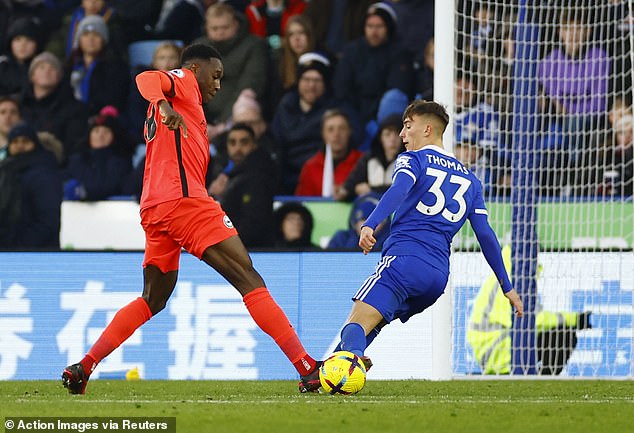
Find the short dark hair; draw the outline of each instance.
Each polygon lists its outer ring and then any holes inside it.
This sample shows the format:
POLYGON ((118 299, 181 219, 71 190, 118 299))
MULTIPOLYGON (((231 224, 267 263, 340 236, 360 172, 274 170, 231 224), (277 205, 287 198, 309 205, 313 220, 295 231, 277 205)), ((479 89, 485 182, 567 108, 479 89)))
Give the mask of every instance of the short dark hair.
POLYGON ((13 103, 16 107, 21 117, 21 108, 20 104, 17 99, 11 96, 0 96, 0 104, 7 102, 13 103))
POLYGON ((181 64, 185 65, 188 62, 195 59, 206 60, 213 58, 215 58, 221 61, 223 60, 218 50, 214 47, 210 45, 206 44, 192 44, 184 49, 181 55, 181 64))
POLYGON ((228 132, 227 136, 233 131, 246 131, 254 142, 256 141, 256 137, 253 128, 246 123, 242 122, 238 122, 233 125, 228 132))
POLYGON ((414 116, 432 115, 440 121, 442 127, 440 133, 443 134, 449 122, 449 116, 445 108, 438 103, 431 101, 419 100, 415 100, 406 108, 402 117, 403 121, 414 116))

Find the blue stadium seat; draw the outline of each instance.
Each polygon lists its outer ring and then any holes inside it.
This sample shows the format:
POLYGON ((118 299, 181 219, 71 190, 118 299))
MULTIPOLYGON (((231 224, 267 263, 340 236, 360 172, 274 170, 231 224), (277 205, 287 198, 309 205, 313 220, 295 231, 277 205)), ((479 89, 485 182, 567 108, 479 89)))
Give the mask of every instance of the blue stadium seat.
MULTIPOLYGON (((149 66, 152 61, 153 54, 157 46, 164 42, 168 42, 165 40, 147 40, 145 41, 139 41, 131 43, 128 48, 128 55, 130 67, 133 70, 139 66, 149 66)), ((183 46, 183 42, 179 40, 170 40, 181 48, 183 46)))

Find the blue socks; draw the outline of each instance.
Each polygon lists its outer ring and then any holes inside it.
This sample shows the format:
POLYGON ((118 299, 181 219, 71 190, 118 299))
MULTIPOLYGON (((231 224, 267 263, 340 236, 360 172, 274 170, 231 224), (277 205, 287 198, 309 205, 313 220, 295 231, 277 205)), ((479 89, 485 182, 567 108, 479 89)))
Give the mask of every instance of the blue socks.
POLYGON ((357 323, 348 323, 341 332, 341 342, 338 347, 342 350, 351 352, 361 357, 364 353, 364 350, 367 348, 365 331, 361 325, 357 323))
MULTIPOLYGON (((378 324, 365 338, 366 338, 366 349, 368 348, 373 341, 379 334, 381 330, 381 328, 378 324)), ((342 343, 340 340, 340 342, 336 347, 333 352, 344 350, 342 348, 342 343)))

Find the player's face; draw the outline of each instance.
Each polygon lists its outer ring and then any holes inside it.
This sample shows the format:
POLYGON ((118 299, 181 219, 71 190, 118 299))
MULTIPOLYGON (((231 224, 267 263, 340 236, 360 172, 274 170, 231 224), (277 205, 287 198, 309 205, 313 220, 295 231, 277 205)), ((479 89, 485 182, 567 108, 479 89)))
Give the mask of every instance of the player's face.
POLYGON ((421 149, 426 144, 428 144, 428 140, 431 135, 431 126, 426 122, 422 116, 414 115, 413 117, 409 117, 404 120, 402 129, 399 135, 401 138, 407 151, 417 150, 421 149))
POLYGON ((221 87, 220 83, 224 72, 222 62, 218 59, 212 58, 208 61, 200 62, 199 66, 195 71, 202 97, 203 104, 210 101, 220 89, 221 87))
POLYGON ((255 148, 255 142, 247 131, 241 130, 235 130, 229 132, 227 139, 227 152, 230 159, 237 165, 244 161, 244 160, 255 148))
POLYGON ((81 5, 85 10, 85 15, 95 15, 99 13, 103 9, 105 5, 105 0, 82 0, 81 5))

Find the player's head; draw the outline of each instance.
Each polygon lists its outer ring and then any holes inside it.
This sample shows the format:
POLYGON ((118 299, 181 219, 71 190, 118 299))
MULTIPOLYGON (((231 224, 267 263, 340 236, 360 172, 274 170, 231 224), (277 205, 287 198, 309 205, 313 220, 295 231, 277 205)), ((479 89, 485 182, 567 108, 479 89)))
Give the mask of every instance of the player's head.
POLYGON ((407 150, 417 150, 428 144, 439 144, 442 140, 442 136, 449 122, 449 117, 447 112, 443 106, 435 102, 420 100, 415 100, 406 109, 403 115, 403 126, 400 135, 407 150))
POLYGON ((252 128, 245 123, 235 123, 228 133, 227 140, 227 152, 229 157, 236 165, 241 163, 249 154, 255 150, 257 146, 255 134, 252 128))
POLYGON ((220 82, 224 73, 221 55, 214 47, 204 44, 193 44, 184 49, 181 58, 181 63, 183 68, 189 69, 195 74, 201 94, 203 103, 211 100, 220 89, 220 82))

